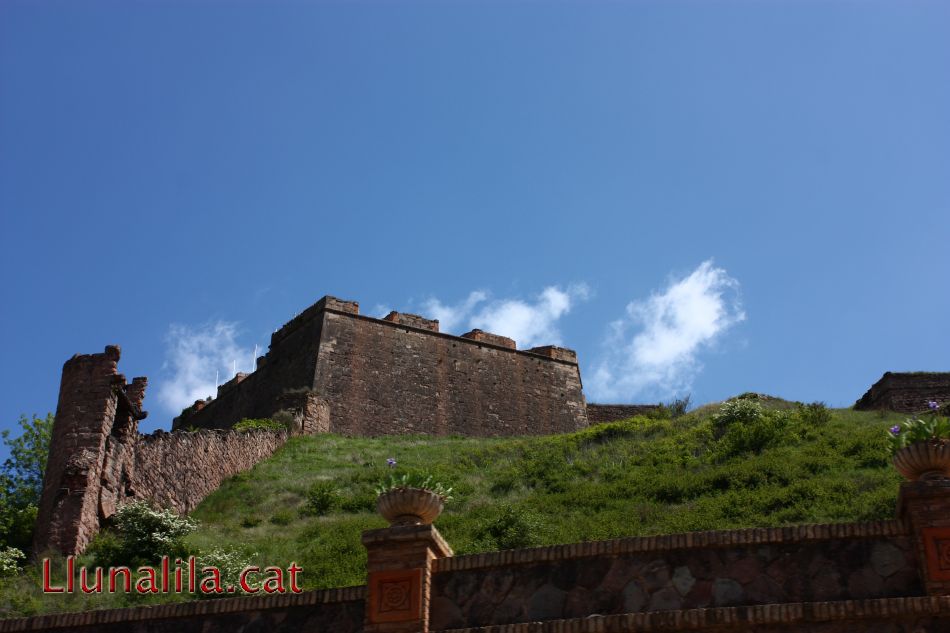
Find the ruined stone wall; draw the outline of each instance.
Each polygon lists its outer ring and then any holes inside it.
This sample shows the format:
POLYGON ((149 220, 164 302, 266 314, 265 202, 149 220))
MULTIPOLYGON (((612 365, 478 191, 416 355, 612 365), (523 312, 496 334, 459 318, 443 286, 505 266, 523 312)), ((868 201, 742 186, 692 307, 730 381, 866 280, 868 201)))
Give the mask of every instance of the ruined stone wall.
POLYGON ((483 341, 447 335, 402 324, 326 310, 322 326, 322 341, 317 359, 314 393, 330 402, 331 431, 352 435, 374 435, 407 433, 480 435, 487 436, 541 434, 574 431, 587 425, 586 410, 575 353, 561 348, 520 351, 483 341))
MULTIPOLYGON (((34 552, 39 554, 52 548, 65 554, 80 554, 103 524, 122 503, 139 499, 187 513, 225 479, 247 469, 266 458, 285 443, 291 431, 181 431, 141 436, 136 425, 146 414, 141 411, 147 380, 138 377, 130 384, 116 371, 120 353, 118 346, 108 346, 103 354, 77 355, 65 363, 34 540, 34 552)), ((290 394, 285 404, 301 409, 297 432, 324 432, 329 424, 327 405, 310 394, 290 394)))
POLYGON ((137 435, 137 420, 145 416, 140 411, 141 399, 144 395, 145 378, 136 378, 130 386, 116 370, 121 351, 118 346, 107 346, 101 354, 76 355, 64 364, 59 397, 39 507, 33 550, 39 553, 50 547, 65 552, 81 551, 99 529, 99 499, 107 446, 110 454, 121 453, 121 446, 137 435))
POLYGON ((891 410, 900 412, 915 413, 926 411, 928 401, 936 401, 942 406, 950 403, 950 372, 941 373, 925 372, 899 373, 886 372, 855 404, 854 408, 858 410, 891 410))
POLYGON ((437 562, 433 584, 433 626, 437 629, 463 628, 506 623, 581 618, 594 614, 601 615, 784 603, 821 602, 922 595, 915 544, 902 523, 893 521, 876 523, 710 532, 630 539, 441 559, 437 562))

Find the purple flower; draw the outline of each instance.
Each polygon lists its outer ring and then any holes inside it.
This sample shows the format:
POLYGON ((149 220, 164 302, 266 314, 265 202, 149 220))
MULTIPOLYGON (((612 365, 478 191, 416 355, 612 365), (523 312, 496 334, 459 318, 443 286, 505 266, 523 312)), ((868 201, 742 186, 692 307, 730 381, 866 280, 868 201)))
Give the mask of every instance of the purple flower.
POLYGON ((896 436, 899 435, 900 431, 901 430, 899 425, 895 425, 889 429, 892 434, 896 436))
POLYGON ((930 410, 936 412, 939 408, 939 404, 935 401, 928 401, 928 406, 930 410))
POLYGON ((395 468, 397 464, 397 460, 395 458, 391 457, 387 459, 387 465, 391 468, 395 468))

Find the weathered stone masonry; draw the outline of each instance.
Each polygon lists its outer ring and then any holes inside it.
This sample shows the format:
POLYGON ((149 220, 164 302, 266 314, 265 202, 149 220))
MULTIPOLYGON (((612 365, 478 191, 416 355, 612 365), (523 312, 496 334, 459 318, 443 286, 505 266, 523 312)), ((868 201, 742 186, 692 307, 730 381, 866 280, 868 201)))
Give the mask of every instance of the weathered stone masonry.
MULTIPOLYGON (((65 364, 35 533, 34 550, 38 554, 51 548, 67 554, 81 553, 102 524, 113 515, 118 505, 130 499, 146 499, 181 512, 189 512, 225 479, 249 468, 269 456, 287 440, 288 432, 257 431, 248 433, 209 430, 193 433, 182 431, 169 434, 161 431, 145 436, 138 434, 138 421, 147 415, 141 410, 146 384, 145 378, 136 378, 129 385, 117 371, 120 349, 109 345, 102 354, 76 355, 65 364)), ((326 408, 315 407, 325 414, 326 408)))
POLYGON ((856 410, 890 410, 911 413, 917 413, 927 410, 927 401, 936 401, 942 406, 947 406, 950 401, 950 372, 915 372, 903 373, 887 372, 853 405, 856 410))
POLYGON ((325 297, 273 334, 268 354, 258 359, 257 370, 220 387, 217 399, 197 403, 175 420, 174 427, 226 428, 243 418, 266 417, 287 406, 280 400, 294 394, 310 394, 330 404, 329 431, 349 435, 377 435, 407 433, 485 435, 491 436, 554 433, 578 430, 588 425, 586 406, 575 352, 552 345, 517 351, 513 340, 476 329, 459 337, 440 333, 438 322, 415 315, 393 312, 382 320, 359 315, 358 303, 325 297))

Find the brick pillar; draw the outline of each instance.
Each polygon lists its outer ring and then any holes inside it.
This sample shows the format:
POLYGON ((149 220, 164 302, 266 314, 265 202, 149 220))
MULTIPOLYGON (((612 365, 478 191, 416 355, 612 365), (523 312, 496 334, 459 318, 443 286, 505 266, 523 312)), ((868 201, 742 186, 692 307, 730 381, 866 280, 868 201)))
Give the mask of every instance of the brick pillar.
POLYGON ((907 522, 917 543, 918 557, 921 577, 928 595, 950 595, 950 480, 905 482, 901 486, 898 503, 898 516, 907 522))
POLYGON ((362 541, 368 552, 368 572, 366 614, 364 632, 369 633, 429 633, 429 607, 432 562, 437 558, 453 556, 452 550, 433 525, 414 525, 393 527, 371 530, 363 533, 362 541))

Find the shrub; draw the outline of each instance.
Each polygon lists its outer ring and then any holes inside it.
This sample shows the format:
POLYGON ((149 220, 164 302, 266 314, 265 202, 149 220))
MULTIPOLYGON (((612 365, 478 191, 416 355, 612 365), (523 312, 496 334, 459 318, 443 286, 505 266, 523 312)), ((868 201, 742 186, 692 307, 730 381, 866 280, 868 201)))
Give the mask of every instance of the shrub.
POLYGON ((136 501, 120 506, 113 517, 111 530, 100 533, 89 548, 95 556, 98 564, 102 566, 117 565, 131 565, 141 562, 149 563, 157 561, 163 556, 175 557, 184 555, 186 551, 183 541, 184 537, 198 528, 198 522, 188 517, 180 516, 171 510, 156 510, 143 501, 136 501))
POLYGON ((245 528, 252 528, 260 525, 261 521, 260 517, 245 517, 241 522, 241 526, 245 528))
POLYGON ((802 423, 811 427, 820 427, 825 425, 831 420, 831 414, 824 402, 814 402, 807 404, 802 404, 798 405, 797 414, 802 423))
POLYGON ((788 425, 788 414, 773 411, 765 414, 748 423, 732 425, 722 438, 721 446, 726 454, 732 456, 744 453, 760 453, 767 448, 781 444, 785 438, 788 425))
POLYGON ((670 416, 673 419, 680 417, 686 413, 689 409, 691 396, 688 393, 685 397, 676 399, 664 406, 669 410, 670 416))
POLYGON ((494 549, 501 550, 522 548, 538 544, 540 540, 541 522, 532 514, 522 509, 507 505, 502 505, 496 513, 478 524, 474 534, 476 542, 484 549, 494 549))
POLYGON ((751 424, 761 419, 764 411, 757 399, 747 397, 747 393, 721 404, 719 411, 712 417, 715 436, 718 438, 723 436, 730 427, 736 424, 751 424))
POLYGON ((0 549, 0 577, 5 577, 17 575, 20 570, 19 561, 25 559, 24 553, 18 549, 13 547, 4 547, 0 549))
MULTIPOLYGON (((242 572, 251 565, 251 558, 258 554, 247 555, 231 546, 226 548, 214 548, 210 550, 201 552, 196 557, 196 565, 199 570, 205 567, 216 567, 220 573, 220 580, 222 588, 234 587, 237 592, 244 592, 239 583, 242 572)), ((225 597, 234 595, 226 592, 219 594, 198 592, 199 597, 206 598, 225 597)), ((251 582, 252 585, 260 583, 251 582)), ((253 576, 248 580, 254 580, 253 576)))
POLYGON ((311 485, 307 492, 307 502, 301 513, 310 516, 322 516, 327 514, 339 504, 339 492, 331 481, 318 481, 311 485))
POLYGON ((244 418, 233 426, 234 431, 246 432, 254 430, 266 430, 275 431, 286 430, 287 426, 281 422, 270 419, 252 419, 244 418))
POLYGON ((378 495, 373 490, 367 489, 362 489, 341 499, 339 505, 339 509, 345 513, 375 512, 378 495))
POLYGON ((749 452, 759 453, 768 448, 779 444, 788 436, 789 415, 786 411, 765 410, 758 400, 750 397, 741 397, 726 402, 720 408, 719 412, 712 417, 714 436, 719 439, 720 450, 727 457, 749 452))
POLYGON ((270 522, 275 525, 286 526, 293 522, 294 518, 294 513, 288 509, 281 509, 274 513, 270 518, 270 522))
POLYGON ((271 418, 271 421, 286 429, 294 429, 296 422, 294 415, 290 410, 282 409, 273 414, 271 418))

